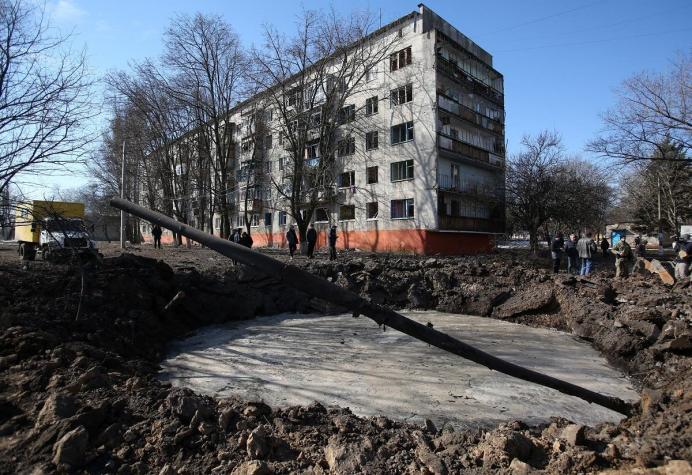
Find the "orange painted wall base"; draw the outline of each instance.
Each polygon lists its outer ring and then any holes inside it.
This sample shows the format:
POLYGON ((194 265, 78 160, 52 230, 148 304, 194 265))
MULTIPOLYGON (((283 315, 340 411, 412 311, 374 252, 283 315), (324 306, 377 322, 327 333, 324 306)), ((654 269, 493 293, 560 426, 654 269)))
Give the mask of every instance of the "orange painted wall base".
MULTIPOLYGON (((340 231, 338 234, 337 249, 358 249, 375 252, 394 252, 413 253, 423 255, 432 255, 436 254, 449 255, 478 254, 492 252, 495 244, 494 235, 452 232, 443 232, 420 229, 408 230, 349 231, 340 231)), ((256 231, 252 233, 253 247, 287 247, 284 233, 272 233, 256 231)), ((327 246, 327 232, 319 232, 317 249, 327 246)), ((165 245, 173 242, 172 236, 163 236, 162 241, 165 245)), ((144 235, 145 242, 153 243, 151 235, 144 235)))

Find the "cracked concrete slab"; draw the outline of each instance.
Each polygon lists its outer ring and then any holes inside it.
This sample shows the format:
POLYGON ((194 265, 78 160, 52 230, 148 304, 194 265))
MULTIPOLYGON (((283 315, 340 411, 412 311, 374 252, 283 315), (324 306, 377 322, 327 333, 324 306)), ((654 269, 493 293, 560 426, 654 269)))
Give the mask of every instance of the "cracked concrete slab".
MULTIPOLYGON (((395 419, 419 423, 428 417, 440 428, 447 424, 457 427, 489 426, 502 421, 520 419, 528 423, 547 422, 551 416, 562 416, 583 425, 622 419, 620 414, 544 387, 512 378, 437 349, 391 329, 384 331, 366 317, 355 319, 350 316, 314 316, 282 314, 241 322, 204 328, 193 336, 173 344, 169 355, 162 363, 160 377, 176 386, 185 386, 199 392, 221 397, 235 395, 248 399, 261 400, 275 407, 310 404, 314 399, 325 405, 348 407, 356 414, 363 416, 383 415, 395 419)), ((611 366, 589 345, 568 334, 485 318, 435 312, 406 312, 408 316, 422 323, 430 322, 438 329, 499 357, 597 391, 627 400, 635 400, 639 397, 625 377, 611 366)))

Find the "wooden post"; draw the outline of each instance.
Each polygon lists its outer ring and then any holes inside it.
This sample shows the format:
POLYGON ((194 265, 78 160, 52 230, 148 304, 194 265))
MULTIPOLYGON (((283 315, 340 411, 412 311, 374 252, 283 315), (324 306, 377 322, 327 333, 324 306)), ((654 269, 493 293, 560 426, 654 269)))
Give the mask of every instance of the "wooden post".
POLYGON ((211 235, 161 214, 147 209, 123 199, 113 198, 110 203, 113 207, 123 210, 190 238, 222 254, 239 262, 253 267, 268 275, 279 279, 286 285, 297 289, 307 294, 352 310, 354 316, 364 315, 372 319, 379 325, 385 325, 434 346, 504 374, 551 388, 566 394, 578 397, 590 403, 594 403, 626 415, 630 414, 632 408, 630 404, 618 398, 604 395, 559 379, 540 373, 493 356, 446 334, 412 320, 392 310, 367 301, 356 294, 348 290, 292 265, 286 264, 273 258, 232 242, 211 235))

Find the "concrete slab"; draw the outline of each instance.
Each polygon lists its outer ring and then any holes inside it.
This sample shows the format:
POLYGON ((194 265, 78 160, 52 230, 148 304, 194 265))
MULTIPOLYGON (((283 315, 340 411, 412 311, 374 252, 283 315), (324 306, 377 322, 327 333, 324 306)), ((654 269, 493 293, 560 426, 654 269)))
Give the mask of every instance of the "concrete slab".
MULTIPOLYGON (((419 422, 429 417, 440 428, 447 423, 457 427, 489 426, 502 421, 519 419, 532 423, 546 422, 552 416, 561 416, 579 423, 593 425, 603 421, 618 421, 622 416, 609 410, 537 385, 506 376, 437 349, 391 329, 384 331, 367 318, 354 319, 350 316, 312 316, 284 314, 247 321, 206 328, 190 338, 174 343, 170 354, 162 363, 161 380, 220 397, 234 395, 280 407, 308 404, 315 400, 323 404, 347 407, 360 416, 384 415, 394 419, 419 422)), ((422 323, 432 322, 436 329, 447 332, 497 356, 595 390, 629 400, 639 398, 627 380, 587 344, 567 334, 484 318, 433 312, 408 312, 408 316, 422 323)))

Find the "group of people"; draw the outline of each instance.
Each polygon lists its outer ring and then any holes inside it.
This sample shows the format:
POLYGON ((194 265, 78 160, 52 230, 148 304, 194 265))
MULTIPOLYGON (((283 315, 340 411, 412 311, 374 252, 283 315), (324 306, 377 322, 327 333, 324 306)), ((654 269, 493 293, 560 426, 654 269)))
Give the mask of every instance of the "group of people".
MULTIPOLYGON (((317 242, 318 234, 313 224, 310 224, 306 234, 307 252, 307 257, 311 260, 314 256, 314 252, 317 242)), ((289 248, 290 260, 293 260, 294 255, 298 245, 299 241, 293 225, 290 225, 286 235, 286 240, 289 248)), ((336 242, 338 238, 336 230, 337 230, 337 225, 332 225, 328 235, 328 239, 330 260, 336 260, 337 256, 336 251, 336 242)))
POLYGON ((230 237, 230 240, 235 243, 252 249, 253 241, 252 237, 245 231, 242 231, 242 228, 234 229, 230 237))
MULTIPOLYGON (((610 244, 604 236, 598 245, 592 238, 592 234, 587 232, 584 236, 577 240, 576 234, 571 234, 566 241, 562 233, 558 232, 551 242, 550 247, 554 273, 559 273, 561 265, 563 252, 567 259, 567 273, 588 276, 593 269, 593 259, 598 253, 599 246, 604 259, 608 259, 609 249, 615 258, 615 278, 626 277, 630 271, 630 262, 636 258, 646 258, 646 241, 642 240, 640 236, 636 236, 634 240, 634 250, 625 239, 620 239, 610 250, 610 244)), ((692 242, 689 235, 685 235, 674 241, 673 247, 675 254, 675 279, 680 280, 688 277, 692 266, 692 242)), ((637 263, 644 262, 637 259, 637 263)))
MULTIPOLYGON (((550 247, 554 273, 558 273, 561 266, 562 256, 563 252, 567 258, 567 272, 571 274, 585 275, 586 276, 590 274, 593 268, 593 260, 598 252, 598 246, 592 238, 592 234, 588 232, 578 240, 576 234, 570 234, 569 238, 565 241, 563 233, 558 232, 551 242, 550 247)), ((608 242, 605 238, 599 243, 604 256, 606 256, 609 246, 608 242)))

